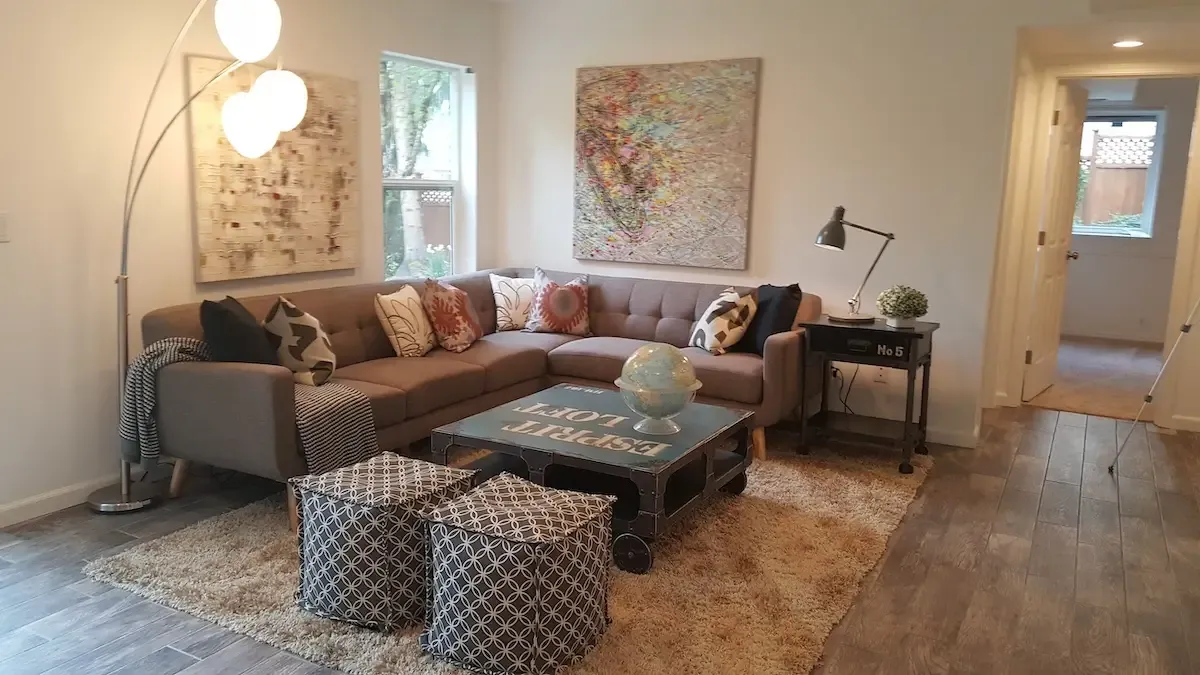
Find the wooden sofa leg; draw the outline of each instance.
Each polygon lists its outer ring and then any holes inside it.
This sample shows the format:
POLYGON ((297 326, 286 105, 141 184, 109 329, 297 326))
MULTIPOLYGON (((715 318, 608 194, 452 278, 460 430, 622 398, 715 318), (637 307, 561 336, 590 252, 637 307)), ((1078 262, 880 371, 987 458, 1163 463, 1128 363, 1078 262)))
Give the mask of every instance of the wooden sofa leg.
POLYGON ((289 521, 289 528, 293 534, 298 534, 299 524, 298 503, 294 488, 290 484, 286 484, 285 489, 287 501, 287 506, 289 521))
POLYGON ((752 458, 756 461, 764 461, 766 458, 766 445, 765 428, 759 427, 753 429, 751 434, 752 454, 752 458))
POLYGON ((181 497, 183 484, 190 466, 190 461, 176 458, 173 469, 169 487, 169 498, 174 499, 181 497))

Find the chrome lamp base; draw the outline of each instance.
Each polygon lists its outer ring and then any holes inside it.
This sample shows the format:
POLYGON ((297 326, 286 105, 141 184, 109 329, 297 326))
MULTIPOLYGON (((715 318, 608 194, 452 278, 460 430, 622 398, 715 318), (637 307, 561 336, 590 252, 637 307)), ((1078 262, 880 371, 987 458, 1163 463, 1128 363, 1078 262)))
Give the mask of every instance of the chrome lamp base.
POLYGON ((130 477, 130 465, 122 461, 121 470, 121 481, 117 484, 98 489, 88 496, 87 504, 90 509, 98 513, 109 514, 130 513, 153 507, 161 503, 163 497, 161 487, 151 483, 133 482, 130 477))

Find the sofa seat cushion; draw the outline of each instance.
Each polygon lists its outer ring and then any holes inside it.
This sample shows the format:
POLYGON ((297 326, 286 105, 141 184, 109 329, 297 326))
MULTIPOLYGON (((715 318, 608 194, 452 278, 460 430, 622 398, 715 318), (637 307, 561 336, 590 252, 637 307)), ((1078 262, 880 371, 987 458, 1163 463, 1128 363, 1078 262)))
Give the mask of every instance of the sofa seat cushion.
POLYGON ((462 352, 456 353, 438 349, 428 354, 425 358, 436 360, 448 360, 475 365, 484 369, 485 373, 484 392, 493 392, 515 384, 544 376, 546 372, 546 353, 535 346, 490 341, 481 339, 462 352))
POLYGON ((622 368, 625 362, 637 349, 651 343, 641 340, 618 337, 591 337, 570 342, 552 350, 549 354, 550 372, 555 375, 581 378, 610 383, 620 377, 622 368))
POLYGON ((703 349, 696 347, 689 347, 682 350, 694 366, 697 377, 703 385, 698 393, 706 397, 753 405, 761 403, 763 395, 763 358, 756 354, 736 353, 714 355, 703 349))
POLYGON ((404 422, 407 418, 407 396, 404 391, 388 386, 369 382, 353 380, 336 375, 331 381, 345 385, 355 389, 366 395, 370 402, 376 428, 383 428, 404 422))
POLYGON ((411 419, 452 404, 484 394, 485 378, 485 369, 479 365, 443 358, 430 358, 441 351, 436 349, 427 356, 418 358, 392 357, 363 362, 339 369, 337 374, 342 378, 383 385, 404 391, 406 395, 406 418, 411 419))
POLYGON ((578 336, 562 334, 540 333, 534 333, 522 331, 508 331, 489 334, 480 338, 480 342, 487 342, 500 345, 512 345, 522 347, 531 347, 539 349, 545 354, 565 344, 582 339, 578 336))

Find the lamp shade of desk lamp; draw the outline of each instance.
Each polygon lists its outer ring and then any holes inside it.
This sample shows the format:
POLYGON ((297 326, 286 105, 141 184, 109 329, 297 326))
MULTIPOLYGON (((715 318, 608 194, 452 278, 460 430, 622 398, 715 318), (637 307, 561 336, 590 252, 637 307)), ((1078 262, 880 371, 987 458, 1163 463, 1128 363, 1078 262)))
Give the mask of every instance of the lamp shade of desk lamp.
POLYGON ((885 239, 884 243, 854 296, 848 301, 849 312, 828 312, 829 321, 845 323, 871 323, 875 321, 874 315, 860 313, 861 293, 888 245, 895 238, 893 234, 872 229, 845 220, 845 207, 838 206, 834 210, 831 218, 820 230, 814 243, 819 247, 830 250, 844 251, 846 244, 846 226, 874 234, 885 239))

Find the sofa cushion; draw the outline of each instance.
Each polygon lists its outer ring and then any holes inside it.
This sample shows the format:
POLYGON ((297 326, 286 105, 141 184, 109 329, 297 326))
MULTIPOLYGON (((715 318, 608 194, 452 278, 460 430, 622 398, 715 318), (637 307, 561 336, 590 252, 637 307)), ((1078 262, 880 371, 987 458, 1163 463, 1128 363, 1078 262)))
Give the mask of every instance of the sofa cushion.
POLYGON ((466 350, 458 353, 436 350, 428 355, 427 359, 449 360, 476 365, 485 369, 485 392, 492 392, 528 380, 538 378, 546 374, 546 352, 534 346, 479 340, 466 350))
POLYGON ((502 332, 486 335, 479 340, 483 342, 490 342, 502 345, 513 345, 523 347, 533 347, 547 353, 558 347, 581 338, 577 336, 562 334, 538 333, 532 333, 520 331, 513 331, 509 332, 502 332))
POLYGON ((485 371, 482 367, 464 362, 441 358, 430 358, 441 351, 436 350, 426 357, 416 358, 392 357, 355 364, 338 370, 338 375, 342 378, 380 384, 398 389, 406 393, 406 418, 411 419, 440 408, 484 394, 485 371))
POLYGON ((305 312, 285 297, 279 297, 264 322, 269 341, 278 354, 280 364, 292 370, 296 382, 319 387, 331 378, 336 367, 336 355, 332 348, 330 339, 317 317, 305 312))
POLYGON ((424 308, 420 291, 411 285, 407 285, 388 295, 376 294, 374 303, 376 314, 397 356, 408 357, 420 357, 426 354, 436 346, 437 340, 424 308))
POLYGON ((404 422, 407 414, 407 396, 404 391, 388 386, 374 383, 348 379, 338 376, 331 381, 353 388, 367 396, 370 402, 376 428, 383 428, 404 422))
POLYGON ((279 357, 269 340, 266 330, 244 306, 234 298, 228 296, 219 302, 203 301, 200 307, 200 318, 204 339, 208 344, 214 361, 238 362, 279 365, 279 357))
POLYGON ((763 391, 763 359, 756 354, 736 353, 714 355, 703 349, 695 347, 689 347, 682 350, 694 366, 697 377, 703 385, 699 393, 707 397, 748 404, 757 404, 762 401, 763 391))
POLYGON ((595 337, 580 339, 563 345, 549 352, 550 373, 557 375, 575 377, 606 382, 611 382, 620 377, 624 362, 639 348, 649 343, 645 341, 618 337, 595 337))

